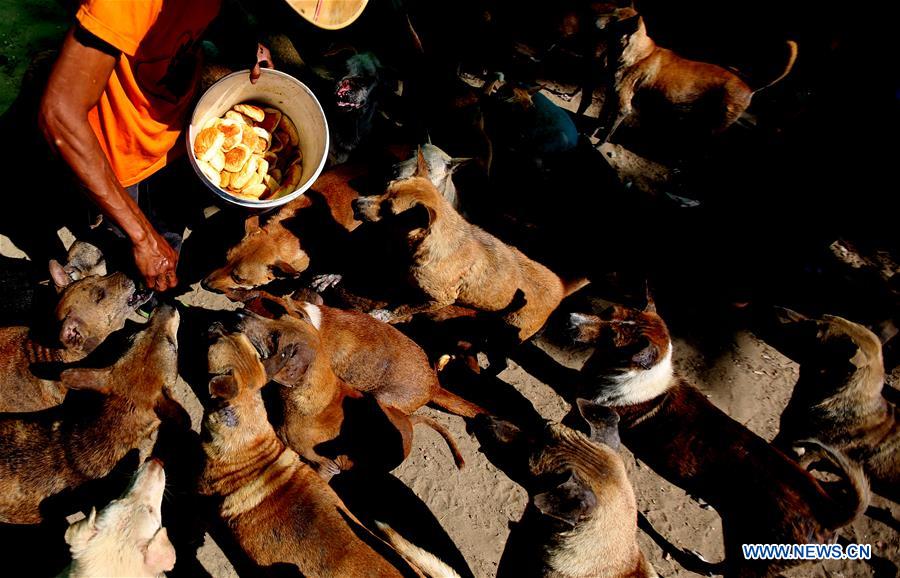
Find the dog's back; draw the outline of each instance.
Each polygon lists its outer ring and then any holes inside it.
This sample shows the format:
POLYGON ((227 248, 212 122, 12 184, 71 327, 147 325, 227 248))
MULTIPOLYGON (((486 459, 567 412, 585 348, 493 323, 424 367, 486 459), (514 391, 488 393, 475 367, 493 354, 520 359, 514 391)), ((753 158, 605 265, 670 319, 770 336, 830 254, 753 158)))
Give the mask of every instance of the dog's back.
POLYGON ((707 500, 722 516, 726 540, 726 557, 732 564, 743 558, 739 546, 743 543, 823 543, 832 539, 837 529, 853 521, 866 507, 868 500, 868 485, 860 469, 851 467, 845 473, 852 488, 847 500, 838 499, 827 493, 813 477, 780 451, 714 406, 703 394, 682 380, 662 397, 648 403, 659 404, 650 418, 641 420, 647 413, 636 411, 633 416, 623 415, 622 440, 635 455, 668 480, 689 492, 707 500))

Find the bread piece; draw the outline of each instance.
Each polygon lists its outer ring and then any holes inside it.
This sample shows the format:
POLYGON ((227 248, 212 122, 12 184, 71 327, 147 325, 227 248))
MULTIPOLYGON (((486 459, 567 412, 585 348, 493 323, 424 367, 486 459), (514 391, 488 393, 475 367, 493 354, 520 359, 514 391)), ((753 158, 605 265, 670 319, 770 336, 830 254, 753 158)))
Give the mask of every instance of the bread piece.
POLYGON ((197 159, 208 162, 221 148, 226 137, 214 127, 202 129, 197 135, 194 142, 194 152, 197 159))
POLYGON ((260 122, 258 126, 270 133, 274 132, 282 118, 282 112, 273 108, 265 108, 264 111, 265 115, 264 120, 260 122))
POLYGON ((225 154, 222 150, 218 150, 209 163, 215 170, 220 172, 224 170, 225 164, 225 154))
POLYGON ((277 130, 285 143, 295 147, 299 145, 299 135, 295 126, 287 116, 283 116, 277 130))
POLYGON ((256 153, 259 145, 259 138, 252 129, 251 127, 247 127, 247 130, 244 131, 243 136, 242 144, 248 147, 252 153, 256 153))
POLYGON ((225 170, 236 173, 241 172, 248 162, 251 156, 251 151, 246 145, 240 144, 233 149, 225 153, 225 170))
POLYGON ((246 187, 239 192, 243 195, 257 199, 262 195, 268 191, 266 185, 261 183, 257 183, 246 187))
POLYGON ((226 137, 222 145, 222 150, 226 153, 242 142, 243 135, 244 131, 242 127, 245 127, 242 123, 233 120, 225 119, 219 121, 216 125, 217 129, 226 137))
POLYGON ((269 145, 268 152, 276 153, 280 153, 284 148, 284 141, 279 137, 279 133, 275 132, 277 133, 272 134, 272 138, 269 145))
POLYGON ((216 186, 220 186, 220 177, 219 172, 210 166, 210 164, 203 160, 197 159, 197 164, 204 176, 211 182, 216 186))
POLYGON ((220 179, 220 188, 228 188, 230 183, 231 177, 235 174, 224 170, 219 173, 220 179))
POLYGON ((233 110, 228 110, 222 118, 235 121, 245 125, 252 126, 254 121, 247 116, 233 110))
POLYGON ((302 176, 302 166, 298 164, 292 164, 287 169, 281 182, 281 189, 286 191, 286 193, 290 193, 297 189, 302 176))
POLYGON ((248 161, 243 166, 239 173, 232 176, 230 183, 231 187, 238 190, 242 189, 249 184, 252 179, 258 176, 257 169, 258 161, 256 156, 250 156, 248 161))
POLYGON ((277 168, 273 168, 270 166, 269 174, 278 184, 282 180, 283 174, 281 170, 277 168))
POLYGON ((253 127, 253 131, 258 138, 256 147, 253 151, 261 154, 267 152, 271 138, 271 133, 257 126, 258 127, 253 127))
POLYGON ((274 167, 277 162, 278 158, 276 154, 270 151, 266 151, 262 156, 268 162, 270 170, 274 167))
POLYGON ((243 114, 257 122, 262 122, 265 117, 265 113, 263 109, 257 106, 244 103, 233 105, 232 110, 243 114))
POLYGON ((280 184, 274 177, 268 174, 263 177, 263 183, 269 188, 271 192, 275 192, 280 188, 280 184))

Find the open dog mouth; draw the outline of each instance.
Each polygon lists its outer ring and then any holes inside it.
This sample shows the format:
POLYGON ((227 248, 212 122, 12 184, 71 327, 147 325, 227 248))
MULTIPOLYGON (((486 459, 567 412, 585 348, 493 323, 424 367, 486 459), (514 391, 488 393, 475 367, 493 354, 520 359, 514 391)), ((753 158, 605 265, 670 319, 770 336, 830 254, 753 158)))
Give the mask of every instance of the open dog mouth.
POLYGON ((363 104, 362 102, 352 101, 347 101, 338 99, 336 103, 339 108, 350 110, 356 110, 362 108, 363 104))
POLYGON ((127 301, 127 305, 132 308, 136 309, 147 303, 153 295, 153 291, 147 288, 140 288, 136 287, 134 291, 127 301))

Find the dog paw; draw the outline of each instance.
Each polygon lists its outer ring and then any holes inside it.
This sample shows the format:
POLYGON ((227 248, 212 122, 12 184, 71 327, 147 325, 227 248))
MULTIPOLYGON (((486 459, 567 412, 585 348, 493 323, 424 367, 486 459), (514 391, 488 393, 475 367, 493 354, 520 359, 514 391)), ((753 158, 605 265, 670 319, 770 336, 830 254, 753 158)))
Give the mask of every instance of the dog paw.
POLYGON ((342 280, 342 275, 338 274, 321 274, 312 278, 310 285, 316 291, 320 293, 339 284, 342 280))
POLYGON ((369 312, 369 315, 375 319, 381 321, 385 323, 390 323, 393 319, 393 314, 389 311, 385 309, 377 309, 369 312))
POLYGON ((342 471, 341 467, 335 460, 325 459, 317 463, 316 471, 324 481, 328 482, 336 475, 342 471))

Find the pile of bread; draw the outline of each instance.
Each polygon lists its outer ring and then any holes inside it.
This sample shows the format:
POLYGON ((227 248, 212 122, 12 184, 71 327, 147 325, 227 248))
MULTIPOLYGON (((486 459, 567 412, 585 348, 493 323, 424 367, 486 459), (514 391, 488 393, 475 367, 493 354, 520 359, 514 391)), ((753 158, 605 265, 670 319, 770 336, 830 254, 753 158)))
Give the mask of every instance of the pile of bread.
POLYGON ((265 200, 293 192, 298 187, 302 174, 302 156, 299 146, 299 135, 293 122, 279 110, 247 103, 241 103, 234 106, 220 118, 211 119, 197 135, 194 142, 193 151, 198 165, 205 176, 217 187, 237 197, 253 200, 265 200))

